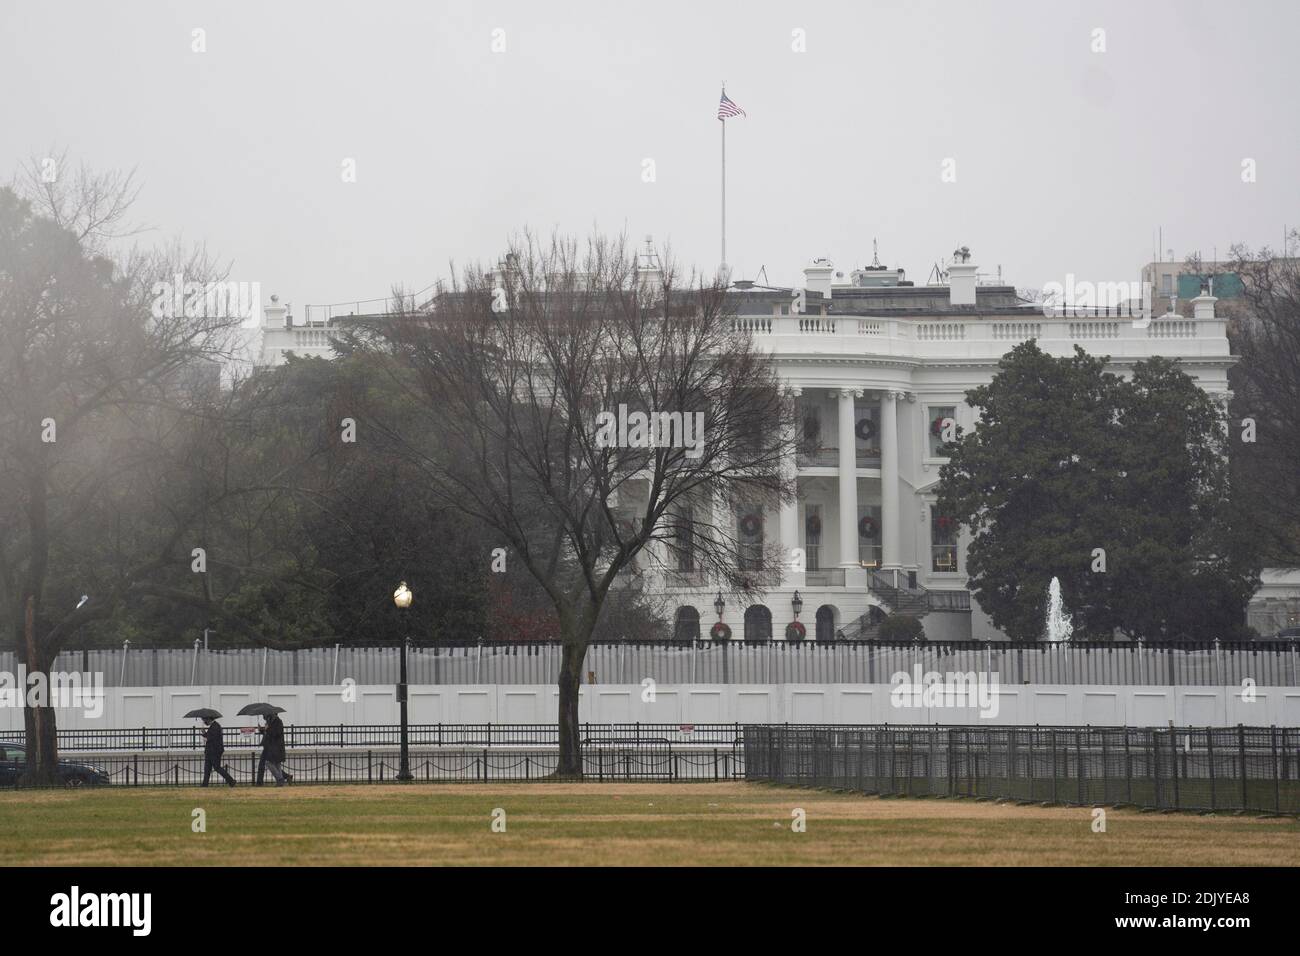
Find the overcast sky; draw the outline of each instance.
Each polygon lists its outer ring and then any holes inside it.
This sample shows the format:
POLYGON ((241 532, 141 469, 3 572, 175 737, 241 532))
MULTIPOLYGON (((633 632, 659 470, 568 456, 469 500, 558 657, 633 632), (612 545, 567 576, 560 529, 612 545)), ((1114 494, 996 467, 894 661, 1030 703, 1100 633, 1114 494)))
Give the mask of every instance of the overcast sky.
POLYGON ((1073 274, 1092 281, 1135 280, 1160 228, 1177 258, 1239 241, 1280 246, 1284 225, 1300 226, 1299 4, 1286 0, 1084 3, 1010 2, 547 2, 39 2, 0 0, 0 89, 5 90, 0 166, 5 181, 25 158, 62 148, 96 168, 136 167, 143 186, 134 219, 153 228, 144 241, 202 241, 242 279, 298 304, 384 296, 395 282, 421 289, 457 263, 494 257, 519 228, 586 233, 593 228, 670 242, 679 260, 712 271, 719 259, 719 122, 715 119, 721 80, 748 116, 727 121, 729 258, 737 275, 793 283, 810 256, 827 255, 844 271, 870 262, 873 236, 887 265, 904 267, 917 282, 958 245, 969 245, 981 269, 1028 288, 1073 274), (1256 182, 1242 182, 1242 160, 1254 159, 1256 182), (193 29, 205 30, 206 52, 193 52, 193 29), (343 182, 342 163, 355 159, 356 182, 343 182), (947 158, 955 160, 956 182, 940 181, 947 158), (1096 27, 1104 30, 1105 52, 1093 52, 1096 27), (793 51, 801 29, 807 52, 793 51))

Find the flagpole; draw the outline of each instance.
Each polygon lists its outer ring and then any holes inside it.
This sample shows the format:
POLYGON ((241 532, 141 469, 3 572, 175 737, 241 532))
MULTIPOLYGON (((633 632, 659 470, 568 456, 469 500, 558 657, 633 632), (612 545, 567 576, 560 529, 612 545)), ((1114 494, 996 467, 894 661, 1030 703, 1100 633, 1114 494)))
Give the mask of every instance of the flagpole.
POLYGON ((726 174, 725 119, 720 119, 721 129, 721 265, 724 273, 726 269, 726 174))

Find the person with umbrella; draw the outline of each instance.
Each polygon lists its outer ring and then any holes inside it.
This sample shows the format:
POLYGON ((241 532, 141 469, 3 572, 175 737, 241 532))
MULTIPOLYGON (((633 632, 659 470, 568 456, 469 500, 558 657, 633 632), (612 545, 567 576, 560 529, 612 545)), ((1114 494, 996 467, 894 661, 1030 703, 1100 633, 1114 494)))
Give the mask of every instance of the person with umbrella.
POLYGON ((189 712, 185 717, 200 717, 206 726, 200 733, 205 738, 204 755, 204 766, 201 787, 208 787, 211 774, 214 768, 230 787, 236 786, 235 781, 222 764, 221 760, 224 752, 224 732, 217 719, 222 715, 218 712, 208 708, 189 712))
POLYGON ((263 784, 265 771, 269 767, 277 786, 283 786, 287 782, 292 784, 293 776, 282 768, 285 758, 284 725, 278 714, 284 709, 268 704, 252 704, 241 710, 240 714, 255 714, 266 718, 266 725, 258 728, 257 732, 262 735, 262 752, 260 757, 256 780, 258 785, 263 784))

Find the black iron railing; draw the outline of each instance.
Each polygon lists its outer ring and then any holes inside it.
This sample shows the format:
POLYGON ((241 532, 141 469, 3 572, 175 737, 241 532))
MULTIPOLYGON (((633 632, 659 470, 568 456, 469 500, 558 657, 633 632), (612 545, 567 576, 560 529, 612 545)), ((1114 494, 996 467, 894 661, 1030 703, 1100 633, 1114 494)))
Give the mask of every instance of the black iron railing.
MULTIPOLYGON (((587 745, 604 746, 651 747, 664 745, 737 747, 742 732, 739 724, 584 723, 580 725, 581 740, 587 745)), ((412 746, 449 748, 558 747, 558 730, 555 724, 436 724, 409 724, 409 741, 412 746)), ((61 753, 92 753, 102 751, 202 751, 206 742, 196 726, 171 728, 99 729, 58 729, 58 746, 61 753)), ((395 724, 369 725, 336 724, 326 725, 285 725, 285 739, 287 748, 337 749, 398 746, 401 727, 395 724)), ((224 726, 223 739, 227 753, 260 750, 261 739, 259 735, 241 733, 238 728, 224 726)), ((24 744, 25 734, 22 730, 0 731, 0 743, 24 744)))
POLYGON ((1230 810, 1300 814, 1300 729, 1271 727, 1198 728, 943 726, 938 727, 746 725, 744 732, 744 763, 746 779, 883 794, 975 797, 1084 805, 1101 804, 1204 811, 1230 810))
MULTIPOLYGON (((642 747, 586 748, 583 753, 584 775, 595 781, 696 781, 733 779, 742 773, 739 750, 730 747, 686 748, 659 745, 642 747)), ((474 748, 444 749, 412 748, 409 760, 411 773, 416 781, 523 781, 543 779, 557 769, 558 751, 474 748)), ((394 782, 399 766, 398 752, 370 750, 349 752, 331 751, 291 751, 282 767, 293 777, 293 784, 366 783, 394 782)), ((146 753, 142 754, 106 754, 78 762, 104 775, 109 786, 196 786, 203 781, 203 755, 146 753)), ((239 786, 256 783, 258 759, 256 753, 227 753, 222 763, 239 786)), ((219 774, 211 773, 210 786, 226 786, 219 774)), ((263 785, 275 785, 268 772, 263 785)))

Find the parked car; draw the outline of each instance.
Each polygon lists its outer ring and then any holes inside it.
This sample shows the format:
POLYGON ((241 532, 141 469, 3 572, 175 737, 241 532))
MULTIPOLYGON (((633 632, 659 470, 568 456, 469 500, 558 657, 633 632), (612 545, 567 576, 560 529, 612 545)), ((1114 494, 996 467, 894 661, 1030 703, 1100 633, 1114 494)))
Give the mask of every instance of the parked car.
POLYGON ((1278 631, 1272 638, 1273 640, 1290 641, 1300 641, 1300 626, 1284 628, 1278 631))
MULTIPOLYGON (((95 786, 108 785, 111 781, 106 771, 97 767, 60 760, 55 771, 60 781, 67 787, 95 786)), ((0 743, 0 787, 13 787, 27 767, 27 752, 25 746, 11 743, 0 743)))

